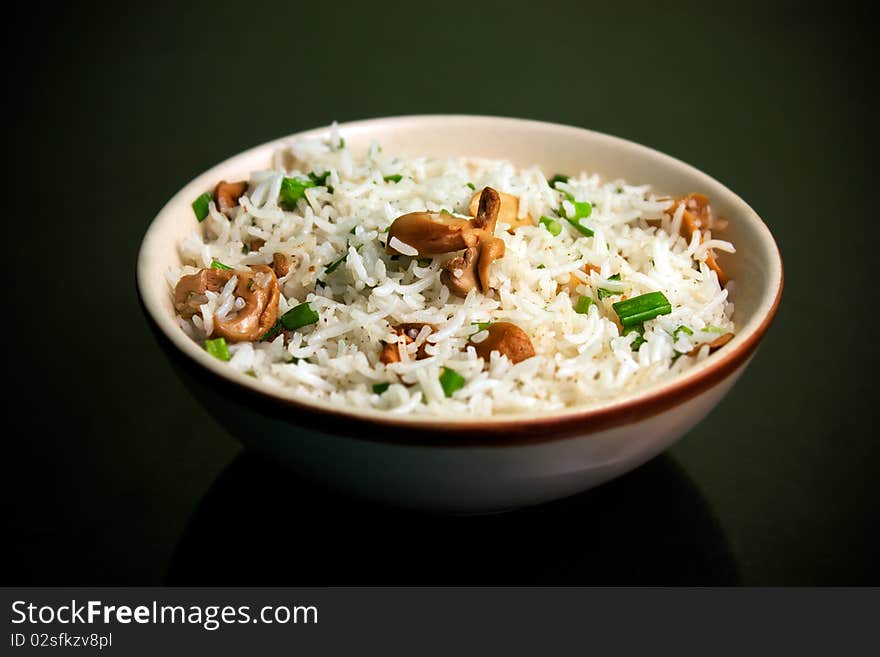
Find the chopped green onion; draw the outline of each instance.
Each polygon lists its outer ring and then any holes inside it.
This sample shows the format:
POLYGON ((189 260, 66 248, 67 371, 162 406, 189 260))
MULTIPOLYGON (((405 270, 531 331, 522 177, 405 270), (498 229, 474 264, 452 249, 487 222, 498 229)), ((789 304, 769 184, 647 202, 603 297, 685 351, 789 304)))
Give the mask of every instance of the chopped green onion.
POLYGON ((577 230, 585 236, 590 237, 594 235, 594 231, 588 227, 584 226, 580 223, 580 219, 567 219, 568 222, 577 230))
POLYGON ((340 137, 337 151, 343 149, 347 146, 346 145, 345 139, 340 137))
POLYGON ((555 189, 556 183, 560 182, 567 183, 569 179, 569 177, 565 175, 561 174, 556 174, 548 180, 548 183, 551 188, 555 189))
POLYGON ((684 333, 687 335, 693 335, 693 331, 688 327, 684 325, 680 325, 672 332, 673 341, 677 341, 679 333, 684 333))
POLYGON ((472 334, 473 335, 479 332, 487 329, 491 326, 492 322, 488 321, 486 322, 472 322, 473 326, 477 327, 477 331, 472 334))
POLYGON ((461 375, 451 368, 444 368, 439 378, 440 383, 447 398, 452 396, 454 392, 462 388, 465 384, 465 379, 461 375))
POLYGON ((544 269, 547 267, 543 264, 539 264, 536 268, 537 269, 544 269))
POLYGON ((561 232, 562 226, 559 222, 552 218, 546 216, 542 216, 539 221, 539 223, 545 226, 548 231, 554 236, 558 236, 561 232))
POLYGON ((582 224, 580 220, 590 217, 593 208, 589 202, 576 202, 570 199, 574 207, 574 216, 567 216, 562 205, 559 209, 560 216, 565 218, 573 227, 586 236, 594 236, 593 230, 582 224))
POLYGON ((638 324, 624 329, 623 335, 625 336, 631 333, 636 333, 637 335, 631 346, 633 351, 637 351, 642 344, 646 342, 644 338, 644 324, 638 324))
POLYGON ((279 334, 283 327, 280 317, 271 328, 266 331, 267 332, 260 336, 259 341, 267 341, 272 340, 279 334))
POLYGON ((250 369, 243 372, 248 376, 249 376, 253 378, 257 378, 256 372, 252 369, 250 369))
POLYGON ((349 231, 349 234, 353 234, 352 235, 356 234, 356 226, 349 231))
POLYGON ((401 180, 403 176, 399 174, 396 174, 392 175, 388 175, 383 177, 383 180, 387 182, 391 181, 397 183, 401 180))
POLYGON ((305 197, 305 189, 318 186, 314 181, 306 178, 290 178, 283 178, 279 194, 279 204, 282 209, 290 211, 295 210, 298 200, 305 197))
POLYGON ((309 172, 308 176, 311 181, 315 183, 316 186, 326 186, 326 180, 330 174, 330 171, 326 171, 319 175, 314 172, 309 172))
POLYGON ((418 265, 422 267, 426 267, 430 265, 433 261, 431 258, 419 258, 417 261, 418 265))
POLYGON ((247 254, 249 251, 249 247, 247 243, 243 243, 242 249, 241 250, 242 254, 247 254))
POLYGON ((216 358, 222 361, 229 361, 231 357, 228 348, 225 338, 221 337, 205 341, 205 348, 207 352, 216 358))
POLYGON ((623 189, 620 187, 619 186, 616 190, 616 193, 619 194, 623 193, 623 189))
POLYGON ((590 308, 594 302, 590 297, 586 296, 580 296, 574 307, 575 312, 581 314, 587 314, 590 308))
POLYGON ((445 214, 449 215, 454 216, 453 213, 448 210, 444 208, 441 208, 440 213, 441 214, 445 214))
POLYGON ((201 222, 209 215, 209 205, 213 198, 212 194, 208 192, 202 194, 193 201, 191 205, 192 208, 198 221, 201 222))
POLYGON ((612 304, 613 309, 617 314, 623 327, 627 327, 642 323, 661 315, 671 313, 671 304, 662 292, 651 292, 612 304))
POLYGON ((467 185, 471 190, 475 190, 476 189, 475 185, 471 182, 468 182, 467 185))
POLYGON ((725 333, 726 331, 725 329, 720 327, 711 325, 708 325, 702 329, 702 332, 716 333, 721 334, 725 333))
MULTIPOLYGON (((608 297, 623 294, 623 291, 617 291, 606 288, 597 288, 597 295, 600 300, 608 297)), ((611 276, 609 276, 607 280, 612 281, 620 281, 621 277, 620 272, 611 276)))
POLYGON ((212 262, 210 267, 212 268, 224 270, 232 270, 233 268, 226 265, 214 259, 212 262))
POLYGON ((387 391, 390 386, 390 382, 385 382, 381 383, 373 384, 372 389, 374 393, 380 395, 387 391))
POLYGON ((280 319, 285 329, 293 330, 315 323, 319 320, 319 316, 317 312, 312 309, 308 303, 302 303, 287 311, 280 319))
POLYGON ((324 273, 327 274, 331 273, 337 269, 341 264, 347 260, 347 251, 343 256, 332 262, 325 268, 324 273))

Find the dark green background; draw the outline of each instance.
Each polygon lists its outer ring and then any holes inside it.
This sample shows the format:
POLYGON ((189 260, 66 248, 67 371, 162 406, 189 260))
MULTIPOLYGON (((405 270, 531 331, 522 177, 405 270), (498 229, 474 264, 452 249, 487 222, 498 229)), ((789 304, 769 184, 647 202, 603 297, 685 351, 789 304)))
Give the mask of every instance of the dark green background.
POLYGON ((655 3, 364 3, 342 10, 336 2, 214 2, 185 9, 153 1, 120 11, 79 4, 7 24, 7 106, 14 113, 6 131, 13 148, 6 175, 6 241, 16 260, 7 275, 7 377, 15 389, 7 410, 4 541, 16 550, 1 583, 77 584, 226 583, 268 584, 391 583, 665 583, 840 584, 877 583, 875 423, 877 358, 869 307, 876 301, 876 276, 868 277, 876 242, 873 43, 867 16, 835 3, 821 13, 798 3, 722 9, 706 2, 658 7, 655 3), (488 518, 441 518, 372 508, 310 488, 241 449, 188 394, 152 338, 138 304, 133 274, 139 242, 151 218, 174 192, 197 173, 251 145, 332 121, 411 113, 476 113, 525 117, 577 125, 625 137, 679 157, 729 185, 762 215, 778 240, 786 265, 786 289, 779 315, 749 371, 711 416, 664 456, 611 485, 549 507, 488 518))

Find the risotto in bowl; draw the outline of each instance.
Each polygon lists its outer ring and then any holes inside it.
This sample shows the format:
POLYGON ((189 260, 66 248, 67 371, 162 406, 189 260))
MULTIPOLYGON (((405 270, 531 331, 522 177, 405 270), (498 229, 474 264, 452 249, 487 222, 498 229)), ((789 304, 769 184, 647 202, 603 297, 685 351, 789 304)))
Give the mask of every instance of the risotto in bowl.
POLYGON ((620 139, 566 126, 495 117, 427 116, 372 120, 315 130, 258 147, 223 163, 186 185, 155 218, 142 244, 137 275, 142 302, 161 342, 198 399, 243 443, 280 459, 300 474, 377 500, 450 511, 489 511, 531 504, 578 492, 631 469, 666 448, 710 411, 741 373, 773 317, 782 289, 782 266, 774 240, 753 210, 720 183, 671 157, 620 139))

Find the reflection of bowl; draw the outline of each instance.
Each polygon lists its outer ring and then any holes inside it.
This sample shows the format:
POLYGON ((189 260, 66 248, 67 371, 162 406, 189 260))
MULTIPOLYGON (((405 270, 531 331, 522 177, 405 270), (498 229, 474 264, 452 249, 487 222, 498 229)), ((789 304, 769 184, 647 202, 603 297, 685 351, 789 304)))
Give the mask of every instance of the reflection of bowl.
MULTIPOLYGON (((216 418, 246 445, 285 462, 302 475, 371 498, 408 506, 463 512, 497 510, 527 505, 574 494, 624 473, 664 450, 705 416, 716 405, 744 370, 775 314, 782 290, 782 262, 771 233, 752 209, 723 185, 688 165, 646 147, 598 133, 572 127, 506 118, 463 116, 424 116, 369 120, 340 126, 350 147, 360 150, 376 140, 387 150, 407 155, 466 156, 506 159, 520 165, 539 165, 547 172, 588 170, 609 177, 651 183, 655 190, 674 196, 696 191, 709 195, 716 212, 730 221, 724 236, 737 246, 737 253, 724 256, 724 267, 736 281, 735 295, 737 334, 724 348, 677 377, 590 407, 515 417, 402 417, 382 412, 345 408, 268 389, 210 356, 178 328, 163 272, 178 263, 177 244, 196 225, 189 202, 219 180, 246 177, 252 170, 269 167, 272 153, 291 138, 266 144, 229 159, 191 181, 169 201, 152 223, 142 243, 138 264, 138 284, 142 302, 157 335, 193 392, 216 418)), ((318 129, 298 136, 322 135, 327 129, 318 129)))
POLYGON ((245 450, 216 478, 192 515, 176 547, 167 572, 166 585, 382 586, 613 585, 732 585, 740 583, 739 569, 725 534, 697 486, 672 458, 663 455, 606 485, 558 501, 505 513, 478 515, 429 514, 363 502, 308 483, 278 465, 245 450), (462 550, 463 545, 479 545, 479 550, 462 550))

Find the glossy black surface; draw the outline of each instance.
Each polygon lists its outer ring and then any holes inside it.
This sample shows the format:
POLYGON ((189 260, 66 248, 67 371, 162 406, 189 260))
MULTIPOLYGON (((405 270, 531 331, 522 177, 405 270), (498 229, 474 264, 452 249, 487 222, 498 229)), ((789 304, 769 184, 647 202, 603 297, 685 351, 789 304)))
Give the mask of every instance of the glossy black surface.
POLYGON ((6 180, 6 244, 14 256, 6 287, 7 377, 13 383, 4 438, 4 541, 16 554, 4 564, 2 583, 72 584, 239 583, 657 583, 840 584, 877 583, 876 347, 874 343, 875 259, 873 34, 865 14, 835 6, 681 4, 506 3, 503 7, 410 3, 361 3, 341 12, 316 3, 219 2, 189 9, 159 2, 114 9, 82 4, 10 22, 6 180), (687 161, 722 181, 752 205, 774 231, 786 262, 786 290, 779 316, 747 373, 720 406, 668 454, 609 486, 546 507, 486 518, 438 518, 369 507, 313 489, 246 453, 200 407, 163 357, 140 311, 133 280, 138 244, 151 218, 180 186, 213 163, 266 140, 328 123, 375 116, 445 112, 509 115, 579 125, 638 141, 687 161))

